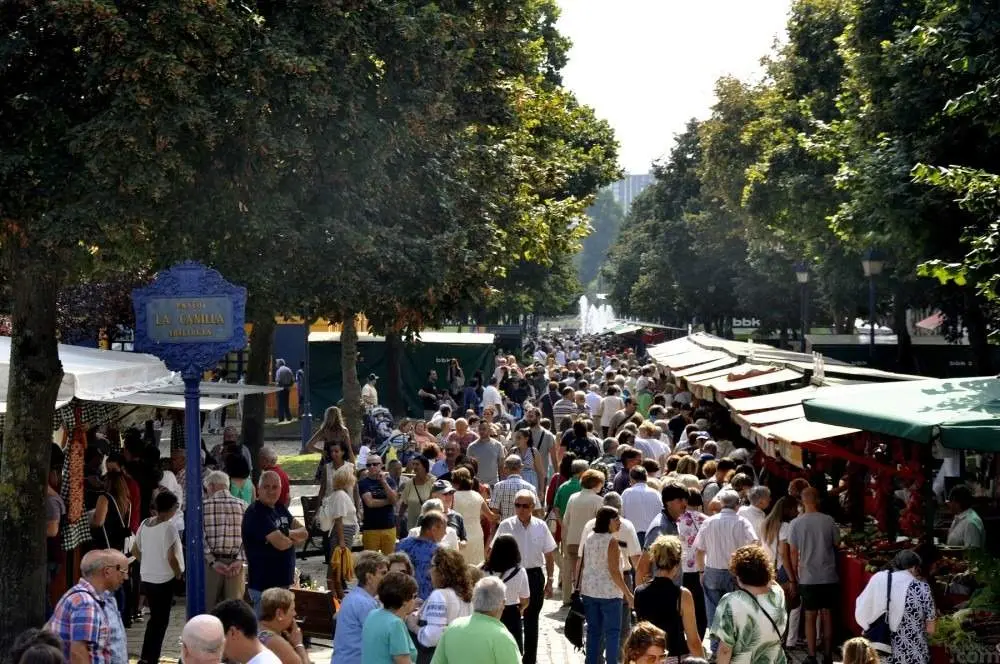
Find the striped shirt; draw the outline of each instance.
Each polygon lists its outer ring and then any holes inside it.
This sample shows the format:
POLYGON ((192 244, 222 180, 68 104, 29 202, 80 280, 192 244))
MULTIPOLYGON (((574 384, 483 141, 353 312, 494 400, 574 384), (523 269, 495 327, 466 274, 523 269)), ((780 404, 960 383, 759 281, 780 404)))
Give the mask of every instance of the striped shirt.
POLYGON ((242 500, 231 495, 228 490, 223 489, 208 497, 203 503, 204 551, 207 562, 212 563, 215 559, 238 560, 245 560, 242 542, 242 523, 247 504, 242 500))

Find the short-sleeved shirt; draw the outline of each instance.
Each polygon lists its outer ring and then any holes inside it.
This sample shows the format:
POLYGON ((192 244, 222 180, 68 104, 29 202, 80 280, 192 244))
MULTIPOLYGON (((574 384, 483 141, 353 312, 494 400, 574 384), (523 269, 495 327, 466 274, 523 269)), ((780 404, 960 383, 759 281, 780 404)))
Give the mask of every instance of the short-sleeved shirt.
POLYGON ((772 584, 768 593, 755 596, 757 601, 746 591, 740 590, 724 595, 717 606, 711 633, 723 643, 733 648, 732 664, 785 664, 787 660, 781 642, 787 620, 784 594, 778 584, 772 584))
POLYGON ((444 632, 434 653, 432 664, 460 664, 473 660, 478 664, 513 664, 522 660, 514 638, 504 625, 497 619, 483 613, 474 613, 470 616, 456 619, 444 632))
POLYGON ((490 507, 499 512, 502 520, 516 516, 515 502, 517 493, 523 490, 529 490, 536 495, 535 505, 540 506, 541 504, 537 497, 537 488, 518 475, 511 475, 494 485, 490 500, 490 507))
POLYGON ((433 590, 433 585, 430 572, 432 559, 439 546, 436 542, 420 537, 407 537, 396 544, 395 551, 406 553, 409 557, 414 567, 414 576, 418 583, 419 590, 418 595, 422 600, 426 600, 433 590))
POLYGON ((505 606, 518 605, 522 599, 530 599, 530 589, 527 574, 523 567, 518 566, 502 573, 493 573, 492 575, 500 579, 504 582, 505 590, 505 606))
POLYGON ((477 459, 478 467, 477 479, 491 487, 499 481, 499 470, 506 453, 503 444, 491 438, 487 439, 480 439, 470 444, 466 451, 467 456, 477 459))
POLYGON ((379 608, 379 601, 367 593, 363 587, 359 586, 346 595, 337 614, 337 626, 334 636, 334 652, 331 662, 335 664, 362 664, 362 630, 368 615, 379 608))
MULTIPOLYGON (((437 397, 435 396, 427 397, 429 396, 421 396, 422 405, 424 410, 437 410, 437 397)), ((436 385, 429 381, 423 385, 422 390, 428 394, 435 395, 437 391, 436 385)))
POLYGON ((589 463, 601 456, 601 450, 597 443, 593 440, 587 437, 581 438, 575 436, 564 441, 562 447, 575 454, 578 459, 586 459, 589 463))
POLYGON ((545 556, 555 550, 556 543, 546 523, 540 519, 533 516, 526 527, 516 516, 504 520, 498 525, 494 540, 498 535, 506 534, 513 535, 518 544, 523 566, 527 569, 540 568, 545 565, 545 556))
POLYGON ((839 529, 833 518, 820 512, 808 512, 798 516, 791 522, 788 533, 788 543, 798 551, 798 581, 800 585, 833 584, 838 582, 835 548, 840 539, 839 529))
POLYGON ((362 655, 361 664, 392 664, 396 655, 409 655, 411 662, 416 662, 417 652, 405 623, 391 611, 381 608, 370 613, 365 620, 362 631, 361 648, 362 655))
POLYGON ((564 483, 557 489, 553 503, 555 508, 558 509, 561 516, 565 516, 567 507, 570 497, 581 490, 580 477, 576 475, 564 483))
POLYGON ((248 565, 248 587, 254 590, 261 591, 274 587, 287 588, 293 584, 295 564, 295 546, 280 551, 269 543, 266 538, 271 532, 278 531, 287 536, 293 523, 293 518, 286 507, 278 503, 272 508, 259 501, 255 501, 245 512, 242 525, 244 549, 248 565))
POLYGON ((123 638, 124 632, 113 596, 109 593, 99 594, 87 580, 81 579, 79 583, 68 591, 57 604, 47 628, 62 639, 64 656, 69 662, 71 642, 82 642, 87 644, 90 654, 90 664, 126 664, 128 660, 123 638))
MULTIPOLYGON (((392 504, 379 507, 371 508, 365 505, 363 512, 362 530, 383 530, 395 527, 395 510, 392 504)), ((363 496, 369 492, 374 499, 383 500, 388 497, 379 480, 364 476, 358 483, 359 495, 363 496)), ((386 481, 390 488, 396 490, 395 482, 390 476, 386 481)))

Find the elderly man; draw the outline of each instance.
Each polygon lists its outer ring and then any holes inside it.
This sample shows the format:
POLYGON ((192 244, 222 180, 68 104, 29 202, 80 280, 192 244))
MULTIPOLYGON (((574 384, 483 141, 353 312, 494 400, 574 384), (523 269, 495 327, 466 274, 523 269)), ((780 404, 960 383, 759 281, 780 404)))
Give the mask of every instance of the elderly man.
POLYGON ((498 577, 484 577, 477 582, 473 590, 472 604, 474 612, 471 616, 456 619, 445 629, 437 645, 431 664, 461 664, 470 660, 470 653, 476 653, 474 659, 477 664, 514 664, 520 660, 520 654, 513 636, 499 619, 503 611, 505 602, 505 586, 498 577))
POLYGON ((529 490, 536 495, 534 501, 537 505, 537 492, 534 486, 521 477, 522 461, 520 456, 512 454, 505 459, 504 464, 505 478, 496 484, 491 495, 489 506, 493 511, 499 514, 501 520, 512 518, 518 514, 515 505, 515 499, 518 493, 524 490, 529 490))
POLYGON ((409 536, 397 543, 395 551, 406 553, 412 562, 414 569, 414 576, 418 583, 419 590, 418 595, 421 600, 426 600, 433 590, 433 584, 431 578, 432 559, 446 533, 447 523, 445 515, 435 510, 422 515, 418 521, 420 532, 417 537, 409 536))
POLYGON ((265 445, 259 450, 258 457, 261 471, 273 471, 278 475, 281 483, 281 490, 278 502, 286 507, 290 506, 290 480, 287 474, 278 464, 278 455, 275 449, 269 445, 265 445))
POLYGON ((245 558, 242 542, 242 524, 247 505, 229 492, 229 477, 223 471, 211 471, 205 479, 206 490, 208 495, 203 504, 204 544, 206 572, 206 606, 210 609, 226 599, 241 599, 244 593, 243 566, 245 558))
MULTIPOLYGON (((735 579, 729 570, 730 560, 734 552, 742 546, 758 543, 758 537, 750 521, 736 513, 740 502, 739 493, 730 489, 724 489, 715 496, 722 506, 720 513, 706 519, 699 530, 693 544, 696 554, 696 567, 700 574, 706 601, 706 616, 709 625, 713 624, 716 608, 723 595, 736 589, 735 579)), ((718 642, 713 639, 713 652, 718 646, 718 642)))
POLYGON ((533 511, 536 505, 536 495, 533 489, 523 489, 516 494, 514 503, 517 515, 504 520, 499 524, 495 537, 505 534, 513 535, 517 542, 521 556, 521 564, 527 572, 530 592, 529 604, 523 615, 524 621, 524 652, 522 664, 536 664, 539 627, 539 616, 546 596, 551 596, 553 583, 555 541, 545 521, 533 516, 533 511), (545 572, 541 571, 544 563, 545 572))
MULTIPOLYGON (((570 497, 562 514, 562 534, 564 546, 561 563, 565 565, 571 574, 575 569, 579 558, 581 534, 586 523, 596 516, 597 511, 603 506, 603 500, 600 494, 605 484, 604 474, 599 470, 588 469, 580 477, 581 490, 570 497)), ((563 576, 562 597, 564 605, 569 604, 572 587, 572 576, 569 583, 564 583, 567 579, 563 576)))
POLYGON ((278 503, 281 487, 279 476, 272 471, 266 471, 261 476, 258 488, 257 500, 245 511, 242 525, 243 543, 248 565, 248 582, 250 599, 258 616, 262 592, 273 587, 287 588, 293 584, 295 565, 295 546, 305 541, 308 536, 307 529, 291 515, 286 507, 278 503))
POLYGON ((128 578, 128 561, 124 554, 114 549, 91 551, 83 556, 80 567, 82 577, 78 583, 67 591, 57 604, 47 627, 62 640, 64 655, 69 662, 87 664, 128 664, 126 633, 113 595, 128 578))
POLYGON ((766 517, 766 512, 771 502, 771 495, 769 487, 758 485, 750 488, 748 493, 749 505, 745 506, 739 508, 738 513, 749 521, 753 527, 758 539, 762 539, 761 536, 763 524, 766 517))
MULTIPOLYGON (((457 467, 458 459, 462 453, 460 443, 456 441, 450 440, 444 446, 445 458, 437 461, 432 465, 430 471, 432 475, 437 478, 442 478, 450 480, 452 471, 457 467)), ((488 427, 491 425, 484 423, 488 427)))
POLYGON ((836 547, 840 539, 840 531, 833 518, 819 511, 819 491, 811 486, 800 493, 804 512, 790 522, 788 534, 791 568, 788 572, 793 586, 798 586, 804 617, 809 661, 815 661, 817 645, 817 616, 819 616, 823 633, 823 640, 826 650, 825 661, 832 661, 833 633, 832 609, 836 608, 839 593, 836 560, 836 547))
POLYGON ((377 595, 377 590, 380 582, 388 571, 388 562, 385 556, 376 551, 363 551, 356 556, 354 570, 358 585, 345 596, 337 616, 332 664, 362 664, 362 631, 365 620, 369 614, 380 607, 377 595))
POLYGON ((222 623, 217 617, 206 614, 202 614, 193 617, 185 625, 181 633, 182 661, 186 664, 220 664, 225 644, 225 635, 222 623))

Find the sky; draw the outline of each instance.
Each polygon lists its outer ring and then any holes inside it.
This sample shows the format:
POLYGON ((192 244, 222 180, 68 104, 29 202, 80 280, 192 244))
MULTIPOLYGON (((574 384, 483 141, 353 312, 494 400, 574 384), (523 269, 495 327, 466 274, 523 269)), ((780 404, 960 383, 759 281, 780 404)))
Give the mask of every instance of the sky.
POLYGON ((714 83, 721 76, 732 75, 742 79, 761 77, 760 61, 782 35, 791 0, 557 0, 562 12, 558 23, 559 31, 573 42, 562 80, 581 102, 594 108, 598 116, 611 123, 620 144, 619 162, 628 174, 647 173, 652 162, 668 154, 677 135, 691 117, 706 118, 714 101, 714 83))

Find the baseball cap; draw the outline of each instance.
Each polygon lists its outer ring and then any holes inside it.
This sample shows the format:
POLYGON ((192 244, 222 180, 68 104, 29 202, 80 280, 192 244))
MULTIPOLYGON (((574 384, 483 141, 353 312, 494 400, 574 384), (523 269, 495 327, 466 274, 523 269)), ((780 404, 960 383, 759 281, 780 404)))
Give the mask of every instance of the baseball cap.
POLYGON ((434 482, 432 490, 432 493, 444 493, 446 494, 455 492, 453 485, 448 481, 439 479, 434 482))

